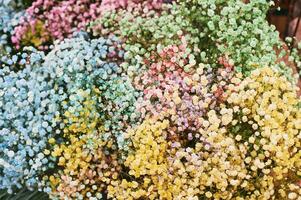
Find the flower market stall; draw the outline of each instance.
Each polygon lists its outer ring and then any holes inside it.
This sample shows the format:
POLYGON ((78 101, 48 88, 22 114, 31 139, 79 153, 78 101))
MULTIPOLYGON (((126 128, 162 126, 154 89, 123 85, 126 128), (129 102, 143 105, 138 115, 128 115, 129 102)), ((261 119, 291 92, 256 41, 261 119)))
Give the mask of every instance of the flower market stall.
POLYGON ((274 25, 268 24, 267 15, 274 2, 263 0, 176 0, 172 1, 148 0, 0 0, 0 199, 34 200, 39 199, 68 200, 129 199, 196 200, 203 199, 264 200, 301 199, 301 101, 298 83, 301 66, 300 46, 295 37, 282 40, 274 25))

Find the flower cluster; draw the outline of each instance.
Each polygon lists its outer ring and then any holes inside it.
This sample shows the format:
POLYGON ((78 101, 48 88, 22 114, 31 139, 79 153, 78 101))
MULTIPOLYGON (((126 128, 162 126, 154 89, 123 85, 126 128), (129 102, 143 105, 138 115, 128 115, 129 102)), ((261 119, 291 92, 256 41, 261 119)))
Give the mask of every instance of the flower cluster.
POLYGON ((265 15, 270 3, 260 0, 253 0, 248 3, 240 0, 183 0, 173 1, 151 0, 44 0, 26 1, 0 0, 0 197, 4 189, 8 194, 28 189, 46 193, 50 199, 86 199, 90 200, 105 199, 190 199, 235 199, 240 200, 301 199, 301 103, 295 77, 289 72, 287 64, 294 63, 298 68, 301 60, 297 50, 285 51, 275 29, 266 22, 265 15), (289 62, 282 62, 284 56, 289 62))
POLYGON ((34 2, 26 11, 26 15, 20 19, 20 25, 14 28, 14 34, 12 37, 12 41, 19 49, 21 46, 32 45, 46 49, 47 49, 52 40, 57 40, 55 39, 63 40, 64 38, 72 36, 72 33, 78 30, 82 30, 90 21, 97 18, 100 14, 100 9, 99 11, 101 1, 92 2, 88 0, 82 0, 78 1, 72 0, 59 1, 43 0, 39 0, 34 2))
POLYGON ((296 87, 293 85, 282 75, 270 68, 265 67, 260 70, 253 71, 250 76, 241 81, 238 86, 234 87, 227 101, 234 111, 230 129, 231 133, 237 141, 243 141, 247 151, 247 154, 245 159, 246 167, 250 172, 251 179, 256 185, 252 195, 257 198, 271 198, 275 195, 283 199, 294 199, 301 194, 301 190, 299 182, 300 170, 300 131, 301 125, 300 110, 299 106, 300 102, 296 94, 296 87))
POLYGON ((220 107, 218 111, 211 110, 201 118, 203 122, 202 127, 198 129, 199 139, 192 143, 186 144, 181 141, 181 137, 174 137, 170 140, 170 135, 174 133, 171 120, 173 115, 167 114, 158 115, 146 120, 137 128, 129 131, 126 135, 132 142, 133 153, 129 154, 124 164, 129 169, 128 174, 131 178, 114 181, 108 188, 108 196, 117 199, 137 199, 141 198, 154 199, 197 199, 201 198, 212 199, 271 199, 275 197, 282 199, 297 199, 301 194, 300 177, 300 119, 300 108, 296 107, 301 101, 297 99, 294 88, 285 78, 269 68, 264 68, 253 72, 250 77, 242 80, 238 77, 232 78, 228 93, 228 99, 220 107))
POLYGON ((119 66, 123 59, 124 54, 123 50, 119 50, 120 46, 119 42, 115 36, 108 39, 101 38, 93 40, 86 40, 81 36, 78 38, 66 39, 61 43, 55 46, 53 50, 45 57, 44 68, 50 72, 51 77, 54 81, 56 89, 60 95, 61 109, 60 115, 57 116, 59 121, 63 120, 63 125, 71 125, 73 133, 87 133, 82 126, 89 127, 88 124, 92 124, 97 123, 93 127, 100 123, 104 126, 106 133, 103 138, 108 138, 113 136, 119 141, 121 146, 122 140, 122 132, 126 127, 128 123, 133 124, 139 116, 135 111, 135 101, 141 94, 134 89, 129 79, 123 69, 119 66), (82 109, 85 109, 85 100, 87 97, 90 103, 94 102, 95 106, 89 109, 89 115, 81 116, 82 109))
POLYGON ((1 12, 0 21, 0 35, 1 33, 0 40, 0 57, 7 54, 11 53, 13 49, 10 43, 11 43, 10 38, 13 33, 13 31, 14 27, 18 25, 19 21, 19 19, 23 14, 22 10, 21 12, 15 9, 17 8, 19 3, 15 1, 9 0, 1 0, 0 3, 0 14, 1 12))
POLYGON ((112 186, 108 187, 108 193, 109 197, 114 197, 118 199, 137 199, 141 198, 154 199, 184 199, 213 198, 218 199, 230 197, 235 187, 239 182, 235 180, 237 176, 244 177, 243 164, 243 160, 239 159, 239 149, 235 147, 235 140, 222 134, 206 135, 204 131, 199 133, 204 134, 194 146, 189 147, 182 145, 179 139, 172 142, 168 140, 172 130, 169 119, 156 119, 147 119, 136 129, 128 132, 127 136, 132 138, 134 153, 129 155, 124 164, 129 168, 128 174, 133 178, 112 182, 112 186), (213 189, 209 191, 209 188, 218 188, 217 190, 213 189), (220 190, 215 194, 212 192, 220 190))
POLYGON ((37 184, 37 175, 41 172, 54 166, 41 167, 48 164, 49 150, 45 147, 49 146, 48 139, 55 137, 61 139, 70 139, 74 136, 89 135, 97 130, 99 125, 103 127, 98 137, 107 143, 111 140, 111 148, 116 149, 118 145, 122 146, 125 142, 122 134, 128 124, 136 122, 139 115, 135 113, 135 102, 140 94, 135 90, 118 65, 123 56, 122 51, 117 51, 118 43, 115 39, 108 39, 86 40, 82 37, 66 40, 59 44, 45 57, 37 53, 30 55, 30 62, 25 69, 17 73, 11 72, 7 66, 3 68, 1 74, 1 145, 5 150, 2 155, 1 164, 4 168, 1 183, 1 188, 21 187, 25 180, 29 188, 37 184), (28 162, 20 162, 24 159, 28 162))
MULTIPOLYGON (((43 181, 49 186, 43 190, 48 193, 49 193, 50 197, 63 199, 67 197, 74 199, 85 199, 90 197, 93 198, 101 199, 106 190, 107 185, 113 180, 117 178, 121 168, 118 162, 118 153, 115 147, 113 150, 113 141, 106 140, 105 142, 102 138, 102 135, 104 131, 104 127, 94 127, 96 123, 94 124, 90 124, 89 129, 86 133, 79 137, 75 135, 68 136, 68 142, 60 145, 55 144, 54 149, 51 153, 52 157, 57 158, 59 170, 51 175, 43 177, 43 181)), ((74 130, 72 125, 65 128, 63 132, 67 133, 74 130)), ((89 114, 89 108, 82 110, 82 114, 86 116, 89 114)), ((53 138, 49 141, 53 144, 56 142, 53 138)), ((85 101, 86 105, 88 106, 89 101, 85 101)), ((80 127, 84 129, 86 127, 80 127)))
POLYGON ((25 69, 16 73, 10 71, 8 67, 0 68, 0 102, 1 106, 0 125, 0 137, 1 155, 0 164, 1 168, 0 189, 6 188, 10 191, 16 187, 21 188, 23 184, 32 189, 37 183, 37 178, 38 174, 45 171, 50 167, 48 160, 42 152, 47 145, 47 139, 53 135, 56 124, 53 120, 58 108, 56 100, 51 97, 54 93, 54 89, 50 82, 47 81, 47 75, 40 70, 31 71, 31 67, 40 67, 33 63, 33 65, 25 68, 25 69))
POLYGON ((181 8, 184 16, 186 17, 199 28, 200 44, 199 48, 204 52, 204 56, 207 57, 209 62, 213 64, 216 59, 222 55, 228 55, 233 61, 237 70, 245 74, 249 74, 253 69, 259 66, 279 65, 280 70, 290 78, 291 71, 287 67, 277 63, 277 57, 280 57, 274 49, 282 49, 282 43, 279 39, 279 35, 274 26, 269 25, 266 19, 266 14, 270 6, 273 5, 273 1, 252 0, 247 3, 245 1, 235 0, 225 0, 217 1, 205 0, 189 1, 180 1, 181 8))
POLYGON ((143 92, 143 99, 139 99, 138 109, 143 116, 151 113, 154 116, 159 115, 163 112, 167 112, 173 115, 171 120, 176 126, 177 131, 189 133, 190 141, 194 136, 190 131, 194 132, 200 128, 202 123, 199 119, 211 109, 215 109, 219 103, 223 101, 223 93, 227 86, 226 83, 232 78, 232 71, 230 67, 221 68, 214 74, 210 66, 206 66, 201 63, 197 64, 195 57, 191 49, 187 47, 187 43, 184 37, 182 37, 182 44, 178 46, 168 46, 158 53, 151 55, 150 59, 145 61, 145 67, 147 70, 136 77, 134 81, 135 87, 143 92))
POLYGON ((119 37, 124 43, 124 48, 126 52, 125 58, 127 62, 123 63, 124 68, 127 68, 130 76, 136 75, 138 70, 140 72, 143 67, 144 59, 149 57, 152 51, 162 50, 162 48, 168 45, 176 45, 181 43, 181 37, 183 34, 188 42, 188 45, 192 48, 197 47, 198 39, 196 35, 198 33, 196 28, 192 27, 188 20, 184 19, 179 13, 179 7, 175 4, 172 5, 168 4, 164 4, 160 7, 156 6, 154 10, 145 9, 145 7, 149 8, 151 6, 146 6, 144 1, 144 4, 137 4, 134 8, 122 9, 118 9, 113 12, 107 12, 100 18, 91 24, 91 30, 95 36, 102 35, 108 35, 113 34, 119 37))
POLYGON ((123 148, 125 152, 127 148, 127 143, 124 139, 123 134, 129 124, 135 124, 138 120, 139 115, 135 110, 135 101, 141 94, 134 89, 126 76, 118 64, 122 59, 123 55, 122 51, 118 51, 118 42, 115 38, 109 39, 100 39, 87 41, 82 38, 77 39, 69 39, 58 45, 46 56, 44 67, 52 70, 55 86, 61 98, 60 113, 56 116, 55 121, 60 122, 62 127, 62 132, 50 141, 52 144, 52 150, 47 150, 48 154, 57 161, 58 168, 57 172, 43 178, 44 181, 49 180, 51 185, 45 189, 53 197, 66 197, 81 198, 90 197, 99 198, 104 192, 108 183, 112 177, 117 177, 117 172, 120 171, 117 148, 123 148), (89 182, 87 176, 91 178, 89 182), (64 139, 58 143, 55 142, 64 139))
MULTIPOLYGON (((33 45, 42 49, 47 50, 52 41, 57 40, 62 40, 67 37, 71 37, 73 33, 80 30, 84 30, 89 23, 97 18, 102 17, 103 13, 120 8, 131 7, 135 7, 136 3, 132 1, 119 0, 115 1, 110 0, 102 1, 98 0, 94 1, 86 0, 65 0, 61 1, 43 0, 36 0, 26 11, 26 15, 20 19, 20 26, 15 27, 13 36, 12 37, 12 41, 17 48, 28 45, 33 45)), ((147 7, 158 7, 161 5, 160 1, 145 1, 144 6, 147 7)))

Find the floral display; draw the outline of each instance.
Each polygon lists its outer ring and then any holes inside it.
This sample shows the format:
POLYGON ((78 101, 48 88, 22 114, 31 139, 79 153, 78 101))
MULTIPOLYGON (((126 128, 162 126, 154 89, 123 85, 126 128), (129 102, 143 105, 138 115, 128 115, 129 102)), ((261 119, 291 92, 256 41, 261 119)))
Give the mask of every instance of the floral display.
POLYGON ((274 26, 266 22, 266 14, 272 3, 261 0, 242 1, 238 0, 178 0, 172 1, 150 0, 35 0, 31 1, 11 0, 0 0, 0 199, 27 199, 80 200, 115 199, 119 200, 136 199, 192 200, 205 199, 267 200, 278 199, 301 199, 301 102, 298 85, 299 75, 293 72, 292 67, 300 68, 300 44, 290 49, 286 48, 274 26))
POLYGON ((0 21, 0 31, 1 35, 0 40, 0 55, 4 55, 10 53, 11 53, 14 48, 12 48, 10 39, 13 33, 13 31, 14 27, 18 25, 19 21, 19 18, 23 15, 23 11, 18 9, 19 6, 20 8, 20 3, 22 3, 18 1, 2 0, 0 2, 0 14, 1 12, 0 21))

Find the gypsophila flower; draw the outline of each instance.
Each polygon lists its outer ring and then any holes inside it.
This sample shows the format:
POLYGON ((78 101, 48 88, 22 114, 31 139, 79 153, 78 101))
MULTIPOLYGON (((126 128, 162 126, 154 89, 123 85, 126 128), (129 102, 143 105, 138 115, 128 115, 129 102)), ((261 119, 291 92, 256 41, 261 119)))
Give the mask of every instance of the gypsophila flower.
POLYGON ((199 38, 195 37, 197 30, 192 28, 191 24, 186 20, 179 16, 179 9, 177 5, 166 5, 164 4, 160 7, 156 6, 157 9, 150 9, 146 10, 143 8, 148 7, 148 1, 144 2, 142 0, 141 4, 137 4, 134 8, 122 9, 116 10, 116 12, 107 12, 99 19, 92 23, 91 29, 94 35, 108 35, 113 33, 125 41, 124 48, 126 51, 125 58, 127 62, 123 63, 123 66, 128 69, 129 76, 133 76, 143 69, 143 65, 144 59, 149 57, 151 52, 158 49, 160 51, 165 46, 172 44, 181 44, 181 35, 185 34, 186 39, 192 48, 197 44, 199 38))
POLYGON ((114 36, 110 39, 99 38, 99 39, 87 41, 81 37, 78 38, 67 39, 63 42, 55 46, 54 48, 45 58, 44 68, 49 71, 54 82, 56 89, 61 95, 60 100, 62 101, 63 113, 68 111, 73 115, 78 116, 76 109, 81 109, 82 103, 82 99, 80 91, 87 92, 96 102, 96 106, 91 114, 97 116, 108 133, 103 135, 106 139, 112 134, 120 143, 122 142, 121 133, 127 123, 131 123, 138 119, 139 115, 135 113, 135 100, 141 95, 132 86, 124 71, 119 65, 123 59, 123 53, 120 49, 120 45, 114 36))
POLYGON ((0 98, 1 106, 0 125, 1 149, 5 150, 1 152, 1 158, 4 163, 1 167, 0 189, 7 189, 11 192, 14 187, 20 188, 24 185, 29 188, 34 188, 37 184, 37 176, 48 169, 48 159, 43 157, 40 153, 47 145, 47 139, 53 134, 53 130, 56 124, 53 119, 57 110, 58 101, 54 99, 50 100, 53 89, 51 84, 46 80, 49 78, 38 70, 31 71, 31 67, 27 67, 17 73, 9 71, 8 66, 0 70, 0 91, 1 93, 0 98))
POLYGON ((54 200, 141 199, 191 200, 206 199, 266 200, 279 199, 301 199, 301 103, 296 83, 298 79, 297 70, 300 66, 300 45, 294 44, 295 39, 286 38, 287 46, 280 39, 275 27, 267 22, 266 15, 273 1, 254 0, 250 1, 236 0, 96 0, 0 0, 0 198, 10 198, 8 192, 16 199, 35 199, 38 190, 54 200))
POLYGON ((10 0, 1 0, 0 3, 0 14, 1 12, 0 21, 0 35, 1 33, 0 40, 0 57, 1 57, 8 54, 12 52, 14 48, 11 46, 11 42, 10 38, 13 33, 13 31, 14 27, 18 25, 20 17, 24 14, 23 12, 16 9, 18 2, 10 0))
POLYGON ((291 71, 285 66, 278 64, 278 56, 276 49, 282 49, 282 43, 279 39, 279 34, 273 25, 269 25, 266 19, 266 14, 271 4, 267 1, 258 0, 246 2, 239 0, 226 0, 218 1, 204 0, 194 1, 186 0, 180 2, 182 13, 188 19, 195 24, 199 31, 200 40, 199 47, 201 51, 206 51, 209 62, 214 65, 216 59, 222 55, 226 55, 234 61, 237 70, 247 75, 257 66, 279 65, 279 69, 288 77, 291 77, 291 71), (213 6, 213 8, 208 9, 209 6, 213 6), (208 12, 204 12, 203 9, 208 10, 208 12))

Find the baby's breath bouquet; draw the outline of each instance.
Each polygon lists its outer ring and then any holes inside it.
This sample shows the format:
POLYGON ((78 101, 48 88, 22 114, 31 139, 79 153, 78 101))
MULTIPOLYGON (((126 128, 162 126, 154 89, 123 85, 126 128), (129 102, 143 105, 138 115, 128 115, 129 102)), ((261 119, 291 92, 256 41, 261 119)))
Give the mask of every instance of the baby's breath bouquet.
POLYGON ((286 49, 274 26, 266 22, 266 15, 272 3, 265 0, 177 0, 173 1, 151 0, 0 0, 0 199, 45 199, 62 200, 133 199, 192 200, 207 199, 262 200, 301 199, 301 102, 298 93, 298 74, 293 74, 292 67, 300 67, 300 48, 286 49))

